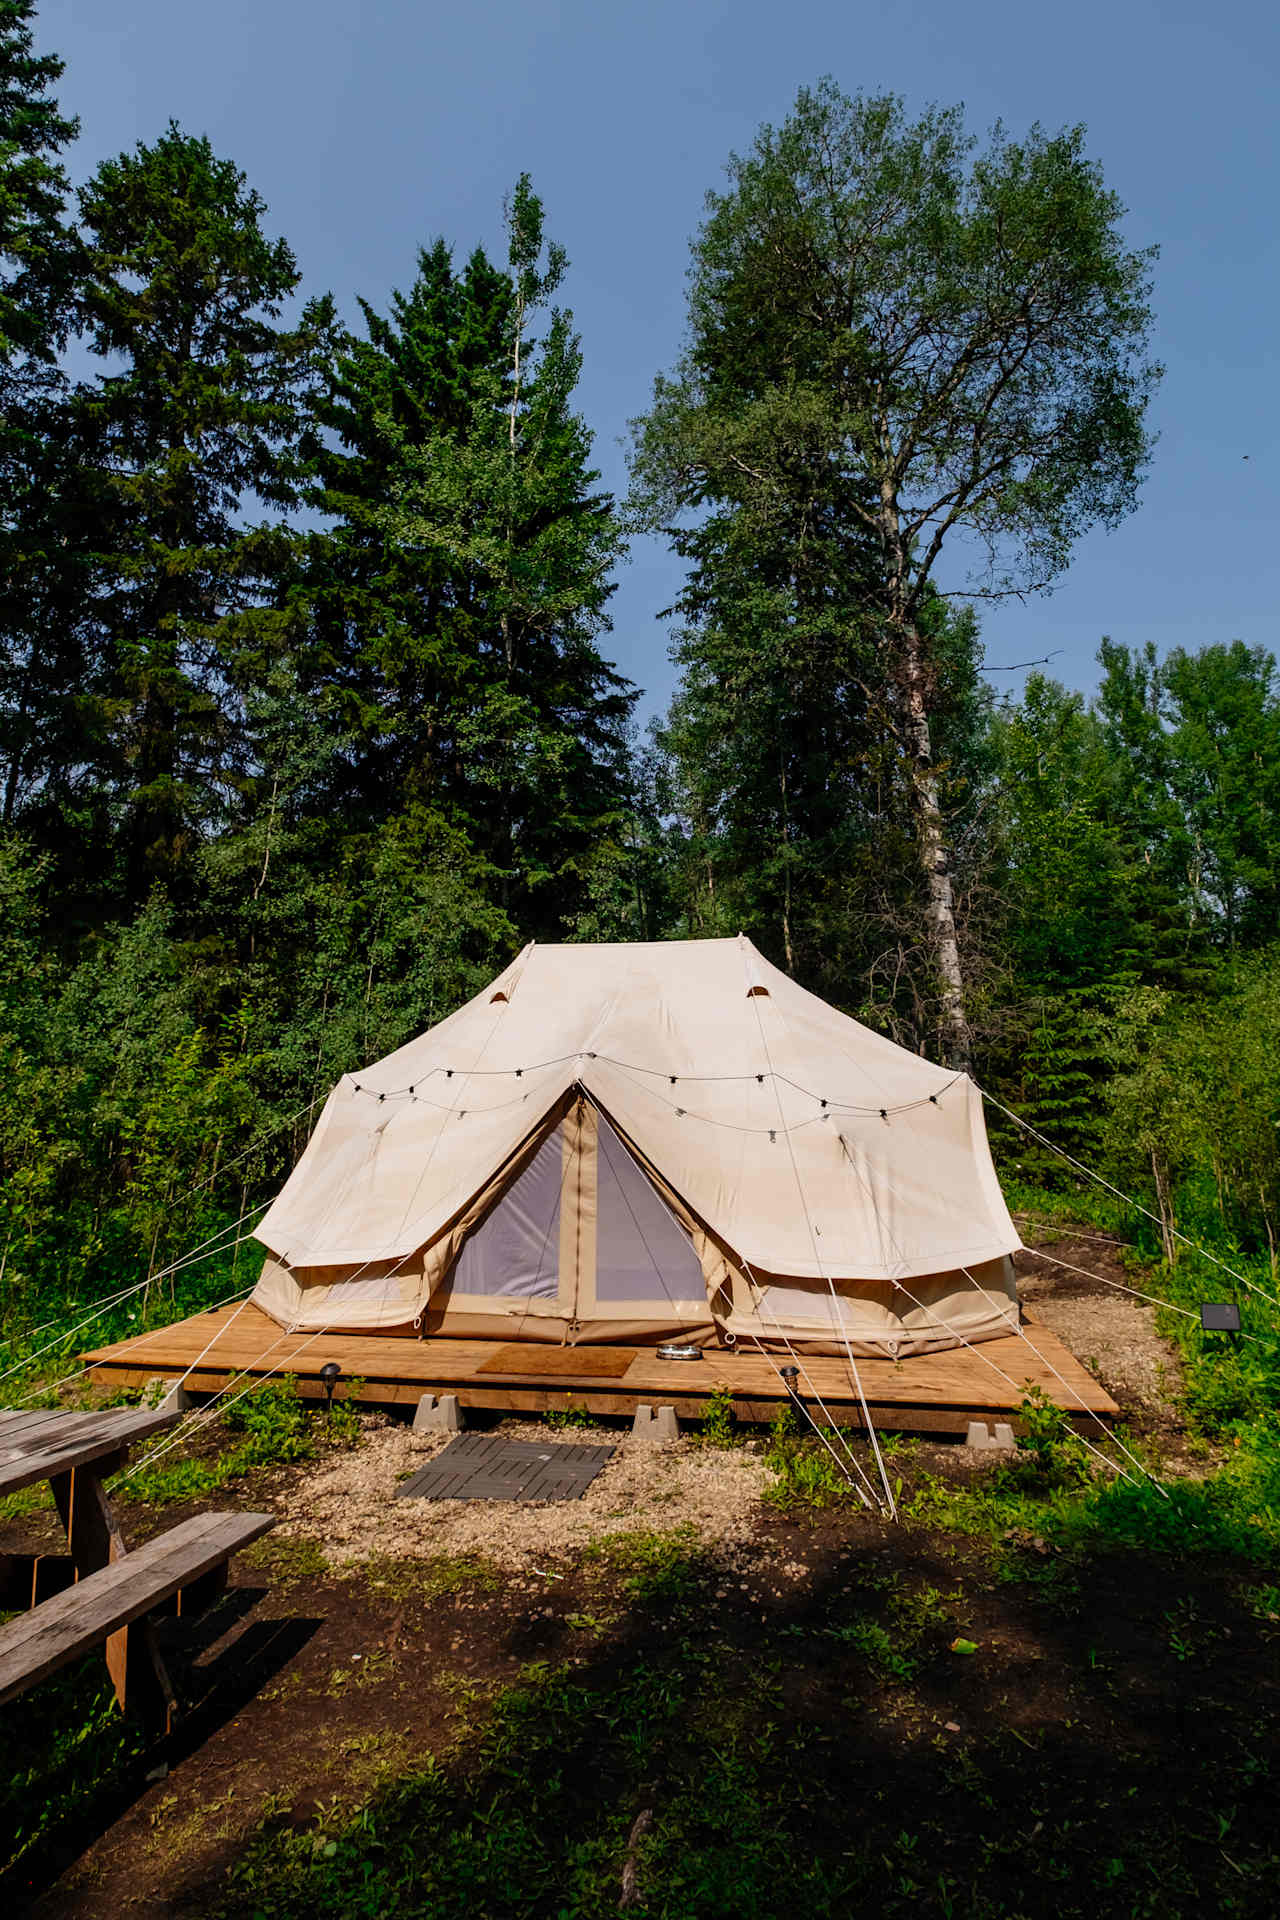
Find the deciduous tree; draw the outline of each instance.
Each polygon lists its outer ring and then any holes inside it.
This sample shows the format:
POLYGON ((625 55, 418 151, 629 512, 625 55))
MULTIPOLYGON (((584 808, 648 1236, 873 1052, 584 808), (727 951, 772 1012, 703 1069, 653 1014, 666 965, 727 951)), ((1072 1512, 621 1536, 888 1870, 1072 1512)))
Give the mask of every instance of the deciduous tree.
MULTIPOLYGON (((782 128, 763 127, 748 155, 731 158, 727 190, 712 194, 692 259, 689 348, 672 378, 660 381, 638 438, 637 481, 652 513, 698 508, 725 498, 719 473, 726 461, 745 470, 770 414, 807 419, 874 559, 874 589, 866 603, 878 626, 885 682, 896 698, 914 797, 917 852, 943 1006, 943 1046, 958 1066, 971 1051, 949 850, 931 725, 937 682, 924 615, 944 550, 960 541, 977 564, 972 590, 984 594, 1037 591, 1057 577, 1086 526, 1115 523, 1132 507, 1150 446, 1144 416, 1157 371, 1147 358, 1150 254, 1131 251, 1121 232, 1122 207, 1086 153, 1082 128, 1012 138, 999 127, 979 152, 955 109, 932 109, 912 124, 894 96, 849 98, 829 80, 803 93, 782 128)), ((785 464, 756 470, 766 490, 791 491, 785 464)))

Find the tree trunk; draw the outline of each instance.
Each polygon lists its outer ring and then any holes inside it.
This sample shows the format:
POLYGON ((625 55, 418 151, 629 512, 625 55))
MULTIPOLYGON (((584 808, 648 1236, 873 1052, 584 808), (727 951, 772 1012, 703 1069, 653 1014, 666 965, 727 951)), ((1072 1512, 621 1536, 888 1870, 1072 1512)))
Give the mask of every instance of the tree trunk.
POLYGON ((789 839, 789 815, 785 761, 780 753, 779 778, 782 824, 783 893, 782 918, 785 962, 787 971, 793 975, 796 971, 791 922, 791 869, 789 839))
POLYGON ((1165 1260, 1171 1270, 1175 1266, 1178 1248, 1175 1233, 1175 1219, 1171 1194, 1168 1168, 1162 1156, 1153 1147, 1151 1157, 1165 1260))
POLYGON ((906 699, 906 731, 911 753, 911 776, 917 823, 917 843, 926 891, 926 917, 941 989, 943 1045, 948 1064, 960 1072, 971 1071, 973 1045, 965 1006, 963 974, 956 929, 950 860, 932 752, 922 640, 913 624, 903 627, 903 664, 906 699))

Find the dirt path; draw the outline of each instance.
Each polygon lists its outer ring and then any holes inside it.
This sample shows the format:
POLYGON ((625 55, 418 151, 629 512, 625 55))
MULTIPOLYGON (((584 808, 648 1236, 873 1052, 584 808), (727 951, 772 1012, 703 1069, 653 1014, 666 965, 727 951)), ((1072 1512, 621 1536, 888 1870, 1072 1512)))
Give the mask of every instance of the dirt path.
POLYGON ((1149 1290, 1142 1275, 1124 1265, 1122 1243, 1097 1234, 1079 1234, 1028 1221, 1019 1228, 1046 1257, 1027 1251, 1014 1257, 1021 1304, 1057 1334, 1080 1361, 1092 1370, 1118 1403, 1128 1423, 1171 1440, 1182 1430, 1177 1409, 1182 1389, 1181 1367, 1175 1349, 1155 1330, 1156 1309, 1121 1289, 1149 1290))

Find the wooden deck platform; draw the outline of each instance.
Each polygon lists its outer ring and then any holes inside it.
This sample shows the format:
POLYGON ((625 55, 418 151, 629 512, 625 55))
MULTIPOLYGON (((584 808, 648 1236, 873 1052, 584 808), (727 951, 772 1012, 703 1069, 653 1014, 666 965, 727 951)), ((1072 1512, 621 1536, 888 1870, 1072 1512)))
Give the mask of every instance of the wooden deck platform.
MULTIPOLYGON (((679 1417, 698 1418, 713 1388, 729 1387, 739 1420, 767 1423, 787 1396, 773 1362, 756 1350, 710 1351, 696 1362, 662 1362, 653 1350, 604 1346, 569 1348, 438 1337, 426 1339, 336 1333, 285 1335, 277 1324, 253 1306, 207 1313, 82 1355, 96 1381, 104 1385, 139 1386, 155 1377, 178 1378, 198 1361, 185 1386, 196 1395, 216 1394, 235 1375, 294 1374, 307 1397, 323 1397, 320 1369, 329 1361, 338 1361, 344 1376, 363 1378, 362 1402, 413 1407, 423 1393, 455 1393, 461 1406, 529 1414, 572 1405, 596 1414, 631 1416, 639 1403, 673 1405, 679 1417)), ((879 1428, 964 1435, 970 1419, 1012 1418, 1028 1382, 1037 1385, 1080 1424, 1113 1418, 1119 1411, 1111 1397, 1046 1326, 1032 1321, 1017 1335, 907 1360, 866 1359, 858 1365, 873 1420, 879 1428)), ((810 1402, 818 1395, 841 1424, 862 1425, 860 1409, 846 1360, 801 1356, 800 1394, 810 1402)))

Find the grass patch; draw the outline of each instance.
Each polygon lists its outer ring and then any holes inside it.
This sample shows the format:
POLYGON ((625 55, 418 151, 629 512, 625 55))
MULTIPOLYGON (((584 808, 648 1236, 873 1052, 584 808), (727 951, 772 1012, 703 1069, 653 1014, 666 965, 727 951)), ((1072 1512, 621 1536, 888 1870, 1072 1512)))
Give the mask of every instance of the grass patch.
POLYGON ((766 1504, 787 1513, 811 1513, 844 1504, 857 1497, 850 1483, 851 1469, 846 1470, 840 1458, 841 1442, 834 1436, 826 1445, 812 1433, 801 1433, 796 1414, 789 1405, 782 1406, 771 1425, 764 1459, 774 1478, 762 1496, 766 1504))
POLYGON ((401 1603, 417 1600, 429 1602, 444 1596, 469 1590, 485 1593, 498 1591, 502 1576, 495 1564, 477 1551, 425 1559, 375 1556, 365 1560, 345 1563, 337 1570, 342 1578, 363 1583, 369 1590, 401 1603))
POLYGON ((583 1551, 584 1562, 595 1562, 620 1577, 623 1590, 641 1604, 685 1602, 691 1598, 703 1577, 695 1530, 686 1524, 668 1533, 644 1530, 614 1532, 588 1545, 583 1551))
POLYGON ((332 1569, 319 1543, 304 1536, 280 1536, 274 1533, 266 1535, 242 1550, 239 1556, 240 1562, 264 1574, 277 1587, 288 1587, 303 1582, 326 1579, 332 1569))
POLYGON ((584 1407, 574 1405, 570 1396, 566 1396, 565 1406, 549 1408, 541 1415, 543 1423, 554 1430, 594 1429, 598 1424, 596 1417, 584 1407))
POLYGON ((1254 1562, 1280 1562, 1280 1423, 1273 1417, 1245 1429, 1222 1470, 1204 1479, 1158 1482, 1125 1456, 1114 1479, 1093 1463, 1064 1417, 1033 1391, 1023 1400, 1021 1414, 1026 1429, 1015 1459, 960 1487, 926 1474, 917 1483, 904 1511, 912 1521, 994 1540, 1023 1533, 1072 1552, 1110 1548, 1180 1556, 1214 1555, 1254 1562))
POLYGON ((0 1521, 18 1520, 38 1511, 51 1510, 54 1504, 51 1490, 47 1482, 40 1482, 0 1498, 0 1521))
POLYGON ((717 1385, 708 1396, 701 1420, 699 1437, 703 1445, 723 1449, 734 1446, 736 1434, 736 1419, 731 1388, 717 1385))

